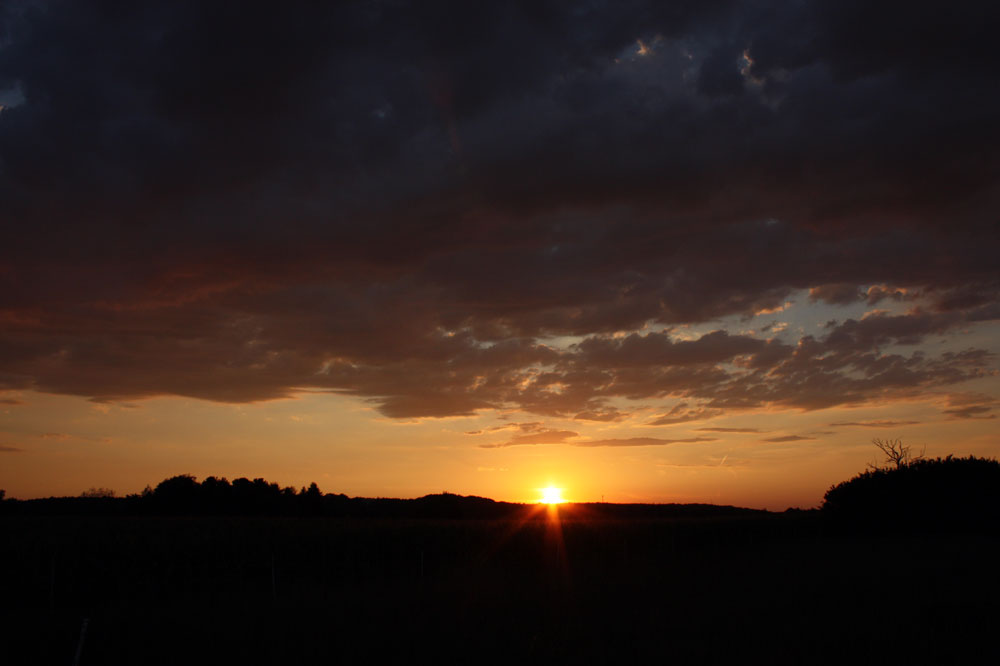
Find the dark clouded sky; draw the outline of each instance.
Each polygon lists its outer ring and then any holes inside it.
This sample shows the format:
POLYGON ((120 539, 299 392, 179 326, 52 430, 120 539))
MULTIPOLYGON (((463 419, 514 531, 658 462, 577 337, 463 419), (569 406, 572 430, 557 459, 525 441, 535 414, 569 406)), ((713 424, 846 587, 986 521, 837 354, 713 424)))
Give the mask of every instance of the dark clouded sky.
POLYGON ((326 473, 326 490, 412 494, 450 488, 520 500, 550 476, 587 499, 604 488, 624 498, 813 502, 832 481, 816 469, 852 473, 870 457, 863 444, 873 436, 899 435, 926 442, 932 452, 995 454, 1000 320, 1000 160, 995 3, 811 2, 358 2, 304 7, 256 2, 8 2, 0 5, 0 444, 26 495, 76 491, 76 485, 142 486, 169 473, 236 474, 238 469, 297 483, 326 473), (258 442, 229 422, 235 412, 262 423, 315 421, 310 435, 277 427, 258 442), (792 476, 814 480, 770 496, 762 490, 792 476))

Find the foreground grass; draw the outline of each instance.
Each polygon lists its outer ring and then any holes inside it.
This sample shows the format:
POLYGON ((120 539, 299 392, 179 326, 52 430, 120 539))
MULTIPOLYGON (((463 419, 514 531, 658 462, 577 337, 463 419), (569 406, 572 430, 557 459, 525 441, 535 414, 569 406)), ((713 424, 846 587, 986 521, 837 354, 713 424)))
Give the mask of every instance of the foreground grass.
POLYGON ((5 640, 0 641, 0 664, 70 664, 77 648, 83 618, 89 620, 80 664, 291 663, 364 663, 426 659, 442 662, 556 661, 615 662, 656 659, 676 663, 988 663, 1000 655, 992 634, 1000 606, 995 565, 1000 554, 1000 538, 978 535, 867 537, 828 535, 816 514, 681 519, 607 520, 562 509, 558 520, 544 516, 531 520, 404 521, 313 518, 250 518, 6 517, 0 523, 7 544, 0 555, 0 593, 5 640))

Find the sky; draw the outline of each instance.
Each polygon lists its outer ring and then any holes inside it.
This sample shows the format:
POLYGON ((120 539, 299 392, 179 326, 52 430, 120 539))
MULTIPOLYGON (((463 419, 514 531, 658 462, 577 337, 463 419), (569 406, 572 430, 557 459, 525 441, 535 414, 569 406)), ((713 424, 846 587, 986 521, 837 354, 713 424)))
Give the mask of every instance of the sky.
POLYGON ((1000 98, 996 3, 631 1, 265 3, 168 0, 137 3, 5 0, 0 11, 0 487, 16 498, 77 494, 93 486, 130 494, 175 474, 256 478, 356 496, 414 497, 443 491, 530 502, 551 484, 576 501, 705 502, 777 509, 818 506, 826 489, 878 461, 872 438, 898 438, 926 455, 999 455, 1000 372, 1000 98))

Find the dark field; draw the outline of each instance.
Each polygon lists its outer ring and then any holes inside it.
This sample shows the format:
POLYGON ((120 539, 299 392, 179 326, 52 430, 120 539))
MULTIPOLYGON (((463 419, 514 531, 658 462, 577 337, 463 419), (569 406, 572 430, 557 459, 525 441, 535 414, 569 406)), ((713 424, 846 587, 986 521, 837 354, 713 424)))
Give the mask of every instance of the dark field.
POLYGON ((2 516, 0 664, 73 664, 84 618, 88 619, 79 664, 262 664, 406 662, 457 663, 496 662, 862 664, 901 663, 997 663, 1000 652, 997 636, 1000 538, 964 534, 882 537, 831 534, 816 512, 663 518, 602 518, 593 507, 564 506, 555 519, 540 508, 530 517, 500 520, 425 520, 269 517, 2 516))

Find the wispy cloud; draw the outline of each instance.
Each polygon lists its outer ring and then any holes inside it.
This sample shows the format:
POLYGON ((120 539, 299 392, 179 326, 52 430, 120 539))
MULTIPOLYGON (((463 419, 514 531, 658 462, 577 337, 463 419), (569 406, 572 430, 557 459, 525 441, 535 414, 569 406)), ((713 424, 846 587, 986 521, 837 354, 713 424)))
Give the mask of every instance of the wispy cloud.
POLYGON ((985 405, 973 405, 969 406, 944 410, 943 414, 947 414, 956 419, 995 419, 996 415, 991 413, 994 407, 985 405))
POLYGON ((100 443, 108 443, 112 440, 107 437, 96 437, 81 435, 59 432, 45 432, 36 436, 40 439, 46 440, 67 441, 76 441, 100 443))
POLYGON ((480 448, 499 448, 522 445, 547 444, 561 443, 570 438, 578 436, 577 432, 565 430, 560 430, 545 428, 541 428, 527 434, 517 435, 505 442, 497 443, 481 444, 480 448))
POLYGON ((904 421, 882 420, 874 420, 870 421, 835 422, 828 425, 834 427, 860 427, 883 428, 889 428, 900 427, 919 424, 919 421, 904 421))
POLYGON ((523 445, 563 443, 575 447, 628 447, 661 446, 679 443, 693 443, 717 441, 716 438, 701 437, 670 439, 643 437, 599 439, 595 440, 565 441, 579 435, 566 431, 552 431, 552 433, 541 433, 537 436, 530 435, 521 437, 516 437, 506 442, 490 444, 481 444, 480 448, 500 448, 523 445))
POLYGON ((571 443, 573 446, 584 447, 620 447, 643 446, 660 446, 678 443, 692 443, 717 441, 717 438, 700 437, 676 439, 668 439, 644 437, 636 437, 632 438, 591 440, 571 443))
POLYGON ((952 419, 961 420, 988 420, 995 419, 994 409, 1000 401, 992 396, 980 393, 960 393, 949 395, 948 400, 949 408, 941 411, 952 419))
POLYGON ((694 429, 697 431, 724 433, 758 433, 767 432, 754 428, 743 428, 721 427, 703 427, 694 429))

